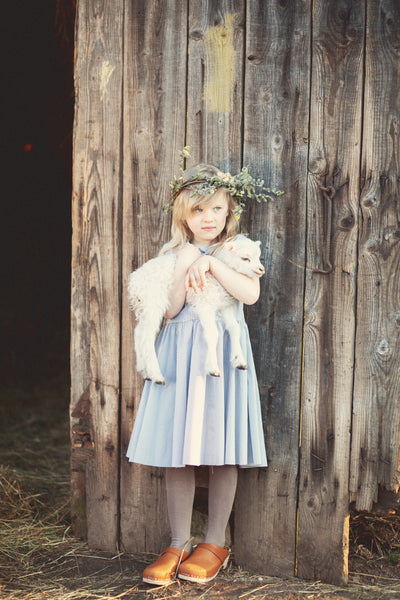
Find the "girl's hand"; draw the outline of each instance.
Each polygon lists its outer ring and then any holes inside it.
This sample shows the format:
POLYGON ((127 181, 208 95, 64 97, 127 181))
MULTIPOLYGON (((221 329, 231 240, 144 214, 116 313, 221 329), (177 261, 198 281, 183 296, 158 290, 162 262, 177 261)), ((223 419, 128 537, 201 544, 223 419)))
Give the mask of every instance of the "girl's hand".
POLYGON ((206 283, 206 273, 211 271, 211 256, 203 255, 195 261, 189 268, 186 275, 185 282, 185 290, 188 291, 189 287, 192 287, 195 293, 204 290, 206 283))

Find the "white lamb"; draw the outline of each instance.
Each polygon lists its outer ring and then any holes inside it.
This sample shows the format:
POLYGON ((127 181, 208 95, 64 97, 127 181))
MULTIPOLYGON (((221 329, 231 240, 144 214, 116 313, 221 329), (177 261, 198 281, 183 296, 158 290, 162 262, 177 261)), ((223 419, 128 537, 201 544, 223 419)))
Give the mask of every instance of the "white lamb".
MULTIPOLYGON (((130 307, 135 313, 137 321, 135 332, 136 369, 146 378, 160 384, 165 383, 156 355, 154 343, 164 315, 169 305, 169 293, 173 280, 176 256, 174 253, 162 255, 150 260, 130 275, 128 283, 128 295, 130 307)), ((214 376, 220 376, 217 355, 218 332, 216 322, 216 315, 219 314, 231 338, 231 364, 240 369, 247 369, 240 343, 240 328, 235 315, 235 307, 236 301, 219 283, 211 274, 207 273, 205 290, 196 294, 191 287, 186 296, 187 303, 191 305, 198 315, 203 328, 208 350, 205 361, 206 372, 214 376)), ((226 242, 218 253, 218 258, 233 269, 250 277, 261 277, 265 271, 260 261, 260 241, 255 242, 243 236, 239 236, 233 240, 226 242)))

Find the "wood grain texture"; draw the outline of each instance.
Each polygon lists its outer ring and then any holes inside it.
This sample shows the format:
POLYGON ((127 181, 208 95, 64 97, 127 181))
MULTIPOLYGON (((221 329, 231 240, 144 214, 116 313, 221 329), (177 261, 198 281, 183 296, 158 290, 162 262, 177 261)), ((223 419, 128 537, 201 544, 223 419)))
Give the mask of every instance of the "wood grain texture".
POLYGON ((364 30, 364 3, 347 0, 314 2, 312 55, 313 59, 310 122, 310 145, 307 199, 307 264, 304 339, 304 350, 297 560, 299 577, 341 584, 347 580, 349 506, 348 489, 354 350, 359 177, 362 101, 364 30), (332 186, 337 190, 330 207, 329 198, 325 198, 319 186, 332 186), (317 271, 328 271, 331 262, 333 271, 323 274, 317 271), (328 219, 330 209, 332 213, 331 228, 328 219))
POLYGON ((390 490, 398 490, 400 482, 399 447, 400 391, 400 291, 399 279, 400 257, 399 169, 400 75, 400 4, 395 0, 369 0, 367 6, 366 66, 362 164, 361 221, 359 252, 356 354, 350 488, 358 510, 370 510, 373 502, 377 501, 378 483, 390 490))
POLYGON ((243 77, 243 46, 244 0, 216 0, 212 2, 190 2, 189 23, 187 110, 187 131, 186 142, 191 148, 190 152, 191 156, 188 166, 202 162, 207 162, 213 164, 222 170, 236 173, 241 168, 241 144, 243 77))
POLYGON ((144 381, 136 372, 133 336, 134 318, 127 301, 126 289, 129 273, 159 252, 162 246, 170 237, 170 218, 165 216, 163 209, 169 194, 169 182, 178 169, 178 151, 185 146, 187 38, 187 17, 185 5, 177 1, 158 3, 144 1, 126 2, 125 29, 124 116, 124 142, 123 241, 122 252, 123 274, 122 323, 122 340, 121 471, 121 540, 124 548, 132 552, 161 552, 170 543, 164 484, 164 470, 129 463, 125 456, 144 381))
MULTIPOLYGON (((190 158, 187 162, 188 167, 201 162, 213 164, 225 172, 237 173, 241 167, 242 140, 241 131, 242 125, 244 26, 244 0, 216 0, 212 2, 189 2, 188 63, 187 102, 187 123, 186 142, 190 147, 190 158)), ((196 486, 208 488, 208 468, 196 469, 196 486)))
POLYGON ((190 165, 204 161, 236 174, 244 164, 269 184, 283 189, 286 194, 267 206, 250 206, 242 218, 242 230, 262 242, 262 258, 266 269, 259 302, 246 310, 259 382, 269 468, 241 470, 235 509, 234 549, 236 562, 246 569, 271 575, 304 577, 342 584, 347 578, 348 522, 349 499, 367 511, 377 498, 378 485, 396 491, 400 484, 399 446, 400 410, 400 230, 399 226, 400 6, 397 0, 251 0, 216 0, 211 2, 126 0, 117 2, 78 1, 76 32, 71 331, 71 440, 72 517, 75 534, 88 538, 90 547, 114 550, 118 540, 128 552, 161 552, 169 542, 163 470, 129 464, 125 456, 142 389, 142 379, 136 374, 133 338, 134 318, 128 307, 126 288, 129 273, 154 255, 170 236, 170 219, 161 212, 169 192, 168 184, 178 168, 178 149, 191 145, 190 165), (331 186, 337 191, 331 203, 319 187, 331 186))
POLYGON ((122 30, 123 16, 120 3, 111 5, 105 1, 78 2, 77 15, 76 105, 74 135, 72 302, 71 371, 72 375, 71 400, 73 454, 72 459, 72 509, 79 534, 85 526, 85 507, 87 516, 87 535, 90 547, 114 550, 118 539, 118 449, 119 385, 120 289, 119 255, 121 184, 121 160, 120 145, 122 130, 120 106, 122 87, 122 30), (86 421, 86 431, 81 430, 86 421))
POLYGON ((259 382, 269 464, 267 469, 241 470, 237 497, 235 521, 235 559, 244 568, 273 575, 292 576, 295 569, 296 505, 297 491, 299 416, 301 372, 305 234, 305 208, 308 137, 308 109, 309 99, 311 6, 309 2, 289 3, 260 1, 248 3, 246 27, 246 58, 244 124, 244 164, 269 184, 283 189, 285 194, 272 204, 249 207, 244 219, 244 227, 252 237, 262 241, 262 257, 266 270, 258 303, 247 312, 259 382))

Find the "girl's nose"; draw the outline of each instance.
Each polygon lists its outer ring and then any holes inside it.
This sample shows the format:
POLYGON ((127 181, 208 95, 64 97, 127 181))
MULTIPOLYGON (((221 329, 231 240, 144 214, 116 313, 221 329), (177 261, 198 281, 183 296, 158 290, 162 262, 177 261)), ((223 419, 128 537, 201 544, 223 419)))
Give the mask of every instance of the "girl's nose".
POLYGON ((213 213, 210 211, 205 210, 203 214, 203 217, 205 221, 211 221, 213 218, 213 213))

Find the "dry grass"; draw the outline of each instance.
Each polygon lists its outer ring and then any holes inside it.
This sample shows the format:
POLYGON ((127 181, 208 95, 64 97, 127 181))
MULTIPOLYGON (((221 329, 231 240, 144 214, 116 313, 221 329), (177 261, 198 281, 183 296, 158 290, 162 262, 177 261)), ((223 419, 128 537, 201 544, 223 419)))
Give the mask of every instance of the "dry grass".
POLYGON ((396 564, 400 562, 400 515, 397 510, 394 514, 384 514, 354 513, 352 516, 352 539, 353 543, 356 548, 365 548, 367 552, 372 556, 376 555, 382 558, 387 557, 391 563, 396 564))
POLYGON ((144 566, 154 559, 151 555, 130 555, 116 550, 114 554, 91 551, 85 543, 71 536, 69 521, 69 439, 67 417, 67 387, 57 383, 45 389, 24 391, 6 390, 0 392, 0 532, 0 596, 12 600, 113 600, 193 598, 200 599, 240 598, 244 600, 281 598, 285 600, 343 598, 374 600, 389 600, 400 598, 400 575, 398 561, 400 549, 400 515, 378 516, 360 514, 352 516, 352 548, 350 585, 342 589, 316 582, 306 582, 293 578, 285 580, 247 573, 232 565, 212 583, 202 586, 177 581, 166 588, 152 588, 141 582, 141 573, 144 566))

